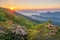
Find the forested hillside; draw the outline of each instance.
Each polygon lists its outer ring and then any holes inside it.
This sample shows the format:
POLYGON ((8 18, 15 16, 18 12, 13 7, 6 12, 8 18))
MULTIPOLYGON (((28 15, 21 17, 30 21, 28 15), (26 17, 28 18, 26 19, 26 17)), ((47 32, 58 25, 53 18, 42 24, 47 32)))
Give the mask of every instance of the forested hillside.
POLYGON ((0 40, 60 40, 60 27, 56 26, 57 25, 52 25, 50 20, 46 22, 38 24, 28 19, 22 15, 19 15, 18 17, 18 13, 12 10, 7 9, 3 8, 0 8, 0 40))

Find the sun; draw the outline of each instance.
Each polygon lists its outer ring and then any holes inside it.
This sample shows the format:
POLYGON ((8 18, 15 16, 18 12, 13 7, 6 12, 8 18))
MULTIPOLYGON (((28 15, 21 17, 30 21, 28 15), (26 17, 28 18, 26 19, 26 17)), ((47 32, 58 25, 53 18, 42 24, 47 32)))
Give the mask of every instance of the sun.
POLYGON ((15 10, 17 8, 13 7, 9 7, 10 10, 15 10))

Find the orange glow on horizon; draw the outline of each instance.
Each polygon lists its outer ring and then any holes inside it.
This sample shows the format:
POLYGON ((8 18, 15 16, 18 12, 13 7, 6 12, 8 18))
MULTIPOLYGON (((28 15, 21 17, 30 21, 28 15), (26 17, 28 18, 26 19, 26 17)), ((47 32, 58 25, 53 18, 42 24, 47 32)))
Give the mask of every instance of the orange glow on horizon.
POLYGON ((60 5, 59 7, 54 6, 56 7, 53 6, 51 8, 50 6, 46 7, 47 6, 43 7, 45 6, 39 7, 31 7, 33 6, 29 7, 23 6, 25 7, 21 6, 8 6, 6 5, 1 7, 6 8, 7 8, 11 10, 26 10, 37 9, 43 9, 41 10, 48 9, 60 9, 60 5))
POLYGON ((14 7, 9 7, 8 9, 13 10, 17 9, 14 7))

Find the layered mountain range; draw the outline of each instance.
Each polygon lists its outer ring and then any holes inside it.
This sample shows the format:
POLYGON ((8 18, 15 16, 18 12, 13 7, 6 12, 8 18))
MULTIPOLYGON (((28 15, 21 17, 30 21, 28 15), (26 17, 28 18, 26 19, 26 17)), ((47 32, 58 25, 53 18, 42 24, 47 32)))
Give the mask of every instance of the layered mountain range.
POLYGON ((59 25, 60 23, 60 10, 19 10, 16 12, 20 12, 19 13, 32 19, 37 21, 41 21, 44 22, 50 20, 54 23, 52 24, 59 25))

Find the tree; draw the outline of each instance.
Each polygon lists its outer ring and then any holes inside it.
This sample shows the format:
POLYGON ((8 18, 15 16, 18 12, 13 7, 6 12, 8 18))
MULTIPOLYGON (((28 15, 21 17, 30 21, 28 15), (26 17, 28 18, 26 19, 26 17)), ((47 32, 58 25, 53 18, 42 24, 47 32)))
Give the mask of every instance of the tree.
POLYGON ((46 22, 51 23, 52 23, 52 20, 49 20, 46 22))

